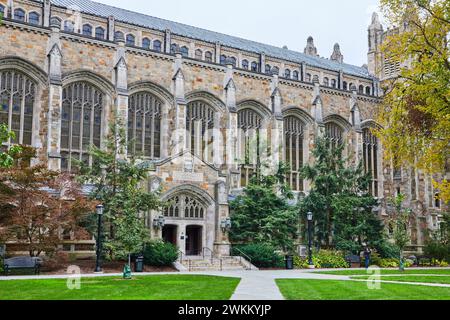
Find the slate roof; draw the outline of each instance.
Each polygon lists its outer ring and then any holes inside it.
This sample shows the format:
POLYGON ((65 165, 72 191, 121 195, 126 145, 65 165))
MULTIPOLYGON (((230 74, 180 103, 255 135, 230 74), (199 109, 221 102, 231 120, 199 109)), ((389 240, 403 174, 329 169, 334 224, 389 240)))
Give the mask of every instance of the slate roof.
MULTIPOLYGON (((342 71, 347 74, 360 77, 369 78, 373 78, 365 68, 338 62, 319 57, 308 56, 302 53, 232 36, 163 19, 103 4, 88 0, 50 0, 55 6, 66 8, 72 8, 79 7, 81 12, 107 18, 112 15, 118 21, 153 29, 164 31, 169 28, 172 33, 181 36, 198 39, 206 42, 215 43, 219 41, 222 45, 250 52, 259 53, 263 52, 268 56, 297 63, 305 62, 308 65, 334 71, 342 71)), ((42 2, 42 0, 37 1, 42 2)))

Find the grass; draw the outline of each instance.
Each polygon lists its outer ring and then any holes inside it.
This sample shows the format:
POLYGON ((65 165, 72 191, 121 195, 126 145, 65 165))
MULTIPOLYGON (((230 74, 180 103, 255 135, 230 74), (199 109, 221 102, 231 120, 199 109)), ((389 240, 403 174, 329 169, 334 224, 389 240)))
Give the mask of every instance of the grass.
POLYGON ((431 287, 416 285, 389 284, 381 283, 381 290, 370 290, 365 282, 326 280, 306 280, 280 279, 276 281, 279 288, 284 297, 288 300, 450 300, 450 288, 436 287, 431 287))
MULTIPOLYGON (((380 280, 389 281, 410 282, 427 283, 446 284, 450 284, 450 276, 443 275, 439 276, 428 275, 418 276, 413 276, 405 275, 403 276, 382 276, 381 275, 380 280)), ((370 277, 368 276, 357 276, 353 277, 350 278, 354 279, 367 279, 370 277)))
MULTIPOLYGON (((381 269, 381 275, 389 275, 393 274, 396 275, 411 274, 416 275, 420 274, 443 275, 450 275, 450 269, 406 269, 403 273, 397 269, 381 269)), ((326 271, 318 272, 316 273, 325 274, 350 276, 357 275, 366 275, 368 274, 366 270, 354 269, 347 269, 349 270, 333 271, 326 271)))
POLYGON ((82 278, 80 290, 68 290, 66 279, 36 280, 14 280, 0 281, 0 300, 229 300, 241 280, 237 278, 231 278, 207 276, 185 275, 159 275, 157 276, 138 276, 131 280, 125 280, 115 277, 82 278))

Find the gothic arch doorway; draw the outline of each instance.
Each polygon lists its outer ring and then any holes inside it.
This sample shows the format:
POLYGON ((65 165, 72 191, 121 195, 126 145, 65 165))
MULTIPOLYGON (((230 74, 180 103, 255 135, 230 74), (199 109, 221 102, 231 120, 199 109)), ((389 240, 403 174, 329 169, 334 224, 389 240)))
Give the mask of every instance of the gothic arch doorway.
POLYGON ((187 256, 198 256, 202 254, 202 245, 203 241, 202 236, 203 227, 201 226, 192 225, 186 227, 186 232, 185 251, 187 256))

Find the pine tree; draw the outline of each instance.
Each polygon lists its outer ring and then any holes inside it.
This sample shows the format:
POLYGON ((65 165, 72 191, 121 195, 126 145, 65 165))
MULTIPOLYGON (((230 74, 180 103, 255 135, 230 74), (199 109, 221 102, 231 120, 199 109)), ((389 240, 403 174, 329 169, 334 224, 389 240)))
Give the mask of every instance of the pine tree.
POLYGON ((334 247, 348 252, 359 253, 364 242, 376 248, 383 240, 382 232, 383 228, 380 220, 373 210, 378 201, 370 195, 369 191, 370 176, 364 173, 362 165, 356 166, 347 166, 348 160, 343 157, 343 145, 332 145, 328 139, 320 138, 316 142, 316 146, 313 152, 315 160, 314 164, 305 166, 302 171, 303 177, 311 181, 312 188, 310 193, 300 204, 300 210, 302 217, 306 217, 306 212, 313 212, 316 230, 315 235, 318 245, 323 245, 327 247, 334 247))

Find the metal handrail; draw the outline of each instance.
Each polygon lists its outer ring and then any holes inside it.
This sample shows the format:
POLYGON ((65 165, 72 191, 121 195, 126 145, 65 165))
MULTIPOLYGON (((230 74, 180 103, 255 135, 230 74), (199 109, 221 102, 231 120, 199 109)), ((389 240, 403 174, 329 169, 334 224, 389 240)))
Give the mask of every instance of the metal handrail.
POLYGON ((180 250, 178 250, 178 251, 180 255, 179 254, 180 263, 183 264, 183 252, 180 250))
POLYGON ((203 259, 205 259, 205 250, 209 251, 211 254, 211 264, 213 264, 214 254, 214 252, 210 249, 207 247, 203 247, 202 251, 203 259))
POLYGON ((249 262, 249 268, 251 271, 252 267, 252 259, 246 254, 239 249, 235 247, 232 249, 236 250, 239 254, 240 252, 240 259, 241 257, 240 261, 242 264, 242 256, 244 256, 249 262))

